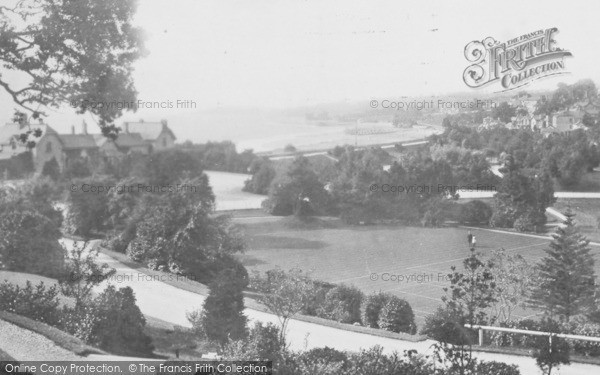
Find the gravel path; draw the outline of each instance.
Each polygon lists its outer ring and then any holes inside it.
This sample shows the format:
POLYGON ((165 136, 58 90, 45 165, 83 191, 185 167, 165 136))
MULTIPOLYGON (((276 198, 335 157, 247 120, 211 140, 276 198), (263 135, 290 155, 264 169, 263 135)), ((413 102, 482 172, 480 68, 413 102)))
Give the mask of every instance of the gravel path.
POLYGON ((57 361, 74 361, 82 358, 67 350, 57 346, 54 342, 41 335, 2 320, 0 320, 0 348, 16 360, 36 361, 46 361, 50 360, 57 361))

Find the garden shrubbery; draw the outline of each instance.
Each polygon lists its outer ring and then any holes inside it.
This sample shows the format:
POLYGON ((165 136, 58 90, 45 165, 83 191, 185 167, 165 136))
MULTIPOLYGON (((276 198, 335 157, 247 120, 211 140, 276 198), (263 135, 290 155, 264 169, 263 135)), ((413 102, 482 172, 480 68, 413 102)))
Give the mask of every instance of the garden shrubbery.
POLYGON ((145 320, 143 315, 137 306, 132 289, 128 287, 117 290, 113 285, 109 287, 97 297, 84 306, 73 308, 69 306, 62 306, 58 297, 59 293, 56 286, 48 287, 42 282, 34 286, 29 281, 24 288, 5 282, 0 285, 0 311, 5 311, 48 324, 73 335, 87 343, 115 354, 137 356, 151 356, 153 349, 150 338, 143 331, 145 320))
POLYGON ((4 281, 0 286, 0 311, 5 311, 19 315, 54 326, 58 325, 61 315, 59 309, 58 290, 56 286, 52 286, 48 287, 42 282, 34 286, 30 281, 27 281, 25 287, 21 287, 4 281))
MULTIPOLYGON (((495 346, 506 347, 535 348, 537 337, 523 334, 514 334, 503 332, 492 332, 489 337, 491 345, 495 346)), ((559 329, 561 333, 587 336, 600 337, 600 324, 586 322, 585 319, 575 319, 573 322, 560 324, 559 329)), ((574 354, 585 356, 596 357, 600 356, 600 343, 575 340, 569 343, 574 354)), ((536 331, 544 331, 543 322, 527 319, 510 322, 501 325, 505 327, 536 331)))

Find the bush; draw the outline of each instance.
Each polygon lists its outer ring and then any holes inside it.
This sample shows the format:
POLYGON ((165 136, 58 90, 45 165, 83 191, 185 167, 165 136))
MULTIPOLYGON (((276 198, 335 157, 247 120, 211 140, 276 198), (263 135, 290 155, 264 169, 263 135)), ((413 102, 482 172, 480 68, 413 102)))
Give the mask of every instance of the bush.
POLYGON ((46 162, 43 167, 42 172, 41 171, 42 176, 47 176, 51 179, 55 181, 60 177, 60 168, 58 163, 55 158, 52 158, 52 159, 46 162))
POLYGON ((111 285, 92 302, 91 307, 94 316, 90 344, 115 354, 134 356, 151 356, 153 349, 151 338, 144 333, 144 329, 146 322, 144 317, 137 305, 133 290, 129 287, 117 289, 111 285))
POLYGON ((206 298, 202 307, 202 311, 190 314, 188 318, 192 323, 194 330, 211 341, 219 344, 223 346, 230 340, 239 340, 247 338, 247 332, 246 328, 247 318, 243 313, 244 305, 243 289, 240 283, 236 279, 233 270, 225 270, 217 276, 215 280, 209 285, 210 293, 206 298))
MULTIPOLYGON (((102 231, 105 227, 105 220, 109 217, 108 208, 108 196, 105 192, 100 194, 82 191, 82 188, 69 192, 68 201, 68 209, 65 224, 65 228, 68 233, 74 234, 86 237, 90 235, 92 231, 102 231)), ((95 179, 82 179, 76 180, 72 183, 77 186, 81 186, 87 184, 94 186, 100 186, 111 185, 115 182, 109 179, 95 179)))
MULTIPOLYGON (((538 366, 544 373, 551 374, 553 368, 557 368, 562 364, 570 365, 570 348, 566 340, 554 337, 552 340, 552 344, 550 345, 548 337, 544 336, 537 336, 535 339, 535 350, 534 357, 538 366)), ((560 333, 560 324, 549 319, 545 319, 540 322, 540 330, 548 332, 560 333)))
POLYGON ((315 348, 301 354, 298 360, 303 363, 305 368, 308 368, 312 366, 318 365, 320 369, 326 369, 333 368, 338 369, 338 371, 344 370, 344 373, 349 370, 348 365, 348 355, 344 352, 339 351, 335 349, 327 347, 315 348))
POLYGON ((492 214, 492 210, 490 206, 484 202, 479 200, 474 200, 461 205, 459 213, 458 221, 462 224, 470 224, 474 225, 481 224, 488 224, 492 214))
POLYGON ((92 306, 85 306, 79 309, 75 309, 67 307, 63 308, 60 319, 59 326, 62 330, 78 338, 87 343, 91 343, 94 342, 94 331, 96 320, 96 316, 92 306))
MULTIPOLYGON (((247 338, 235 341, 229 341, 225 346, 222 352, 222 359, 233 361, 245 361, 254 360, 279 362, 284 351, 284 345, 282 341, 279 328, 274 323, 268 323, 264 325, 260 322, 256 322, 251 329, 247 338)), ((201 314, 196 316, 200 319, 201 314)), ((195 319, 192 315, 192 321, 195 319)))
POLYGON ((251 179, 245 181, 244 188, 241 190, 257 194, 267 195, 271 184, 276 175, 276 171, 268 161, 260 160, 255 163, 251 166, 252 172, 251 170, 252 175, 251 179))
POLYGON ((382 309, 380 313, 378 324, 381 329, 398 333, 401 332, 412 334, 416 334, 416 325, 414 321, 414 314, 410 304, 406 301, 395 296, 391 296, 382 309))
POLYGON ((387 294, 379 292, 379 293, 372 294, 366 297, 361 310, 361 314, 363 325, 373 328, 380 328, 378 323, 379 321, 381 311, 385 305, 390 299, 391 295, 387 294))
POLYGON ((333 320, 344 323, 351 323, 360 322, 361 316, 361 304, 365 294, 357 288, 352 286, 340 285, 327 292, 323 306, 317 310, 317 316, 333 320))
POLYGON ((28 280, 24 289, 17 285, 11 284, 6 281, 0 285, 0 310, 9 312, 54 326, 58 324, 60 316, 59 309, 58 291, 56 286, 52 286, 47 288, 42 281, 34 287, 28 280))
MULTIPOLYGON (((515 334, 503 332, 492 332, 490 336, 492 345, 499 346, 507 346, 527 348, 532 348, 535 344, 536 337, 534 336, 523 334, 515 334)), ((507 322, 500 325, 503 327, 535 331, 540 330, 540 325, 537 321, 529 319, 524 319, 516 322, 507 322)))
POLYGON ((64 266, 64 254, 63 249, 58 241, 61 235, 54 221, 36 210, 15 206, 0 214, 0 233, 2 237, 0 244, 0 269, 37 274, 55 278, 61 274, 64 266))
POLYGON ((284 148, 284 152, 296 152, 297 150, 297 148, 291 144, 287 144, 284 148))
POLYGON ((482 361, 478 363, 477 362, 475 374, 480 375, 519 375, 521 374, 517 365, 510 365, 502 362, 492 361, 482 361))
MULTIPOLYGON (((574 352, 580 355, 587 356, 596 357, 600 356, 600 343, 587 341, 574 340, 572 343, 572 347, 574 352)), ((574 325, 574 329, 570 333, 577 335, 587 336, 600 337, 600 325, 591 323, 583 323, 574 325)))
POLYGON ((428 375, 436 373, 430 361, 429 362, 422 356, 413 354, 412 352, 405 352, 403 356, 397 354, 385 355, 381 347, 376 346, 366 350, 362 350, 357 353, 353 353, 349 355, 348 368, 353 370, 349 373, 353 375, 397 375, 401 374, 420 375, 428 375))
POLYGON ((305 304, 302 309, 301 313, 304 315, 317 316, 318 311, 325 302, 326 298, 328 292, 336 286, 329 283, 318 281, 313 281, 311 286, 311 290, 306 299, 305 304))
POLYGON ((425 318, 425 322, 422 328, 421 333, 434 340, 455 345, 468 345, 476 342, 473 333, 465 328, 466 318, 460 314, 453 310, 448 308, 438 307, 434 314, 429 315, 425 318))

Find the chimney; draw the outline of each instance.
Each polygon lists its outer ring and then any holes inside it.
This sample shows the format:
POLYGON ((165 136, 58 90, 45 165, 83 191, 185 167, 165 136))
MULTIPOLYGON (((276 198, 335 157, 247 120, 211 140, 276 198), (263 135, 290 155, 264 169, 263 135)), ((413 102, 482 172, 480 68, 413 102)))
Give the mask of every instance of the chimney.
POLYGON ((124 129, 125 133, 129 133, 129 124, 128 122, 124 122, 124 129))
POLYGON ((88 135, 87 124, 85 121, 85 119, 82 123, 82 134, 88 135))
POLYGON ((71 134, 73 134, 74 136, 75 132, 75 127, 73 124, 71 127, 71 134))
POLYGON ((162 119, 161 122, 163 130, 164 129, 166 129, 168 125, 168 123, 166 119, 162 119))

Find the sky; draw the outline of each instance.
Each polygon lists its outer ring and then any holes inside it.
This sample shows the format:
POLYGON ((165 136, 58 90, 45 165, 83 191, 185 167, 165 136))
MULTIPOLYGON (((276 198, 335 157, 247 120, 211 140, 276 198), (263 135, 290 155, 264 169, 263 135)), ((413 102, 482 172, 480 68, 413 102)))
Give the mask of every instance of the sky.
MULTIPOLYGON (((503 41, 540 29, 558 27, 557 44, 574 55, 565 62, 570 75, 537 81, 530 89, 553 88, 559 82, 571 82, 583 78, 591 78, 600 83, 599 53, 600 33, 595 27, 600 13, 600 1, 509 1, 495 2, 473 1, 317 1, 257 0, 250 1, 140 0, 135 22, 147 33, 146 47, 150 54, 136 63, 134 77, 141 101, 166 101, 189 100, 196 103, 196 109, 143 109, 122 118, 130 120, 141 118, 151 121, 205 109, 238 107, 275 109, 313 105, 318 103, 367 101, 373 98, 397 99, 412 95, 437 95, 458 92, 497 91, 498 87, 475 90, 467 87, 462 80, 462 72, 469 65, 464 56, 464 48, 469 42, 490 36, 503 41)), ((47 121, 57 129, 67 129, 83 119, 66 107, 50 114, 47 121)), ((6 94, 0 92, 0 117, 8 121, 14 107, 6 94)))

